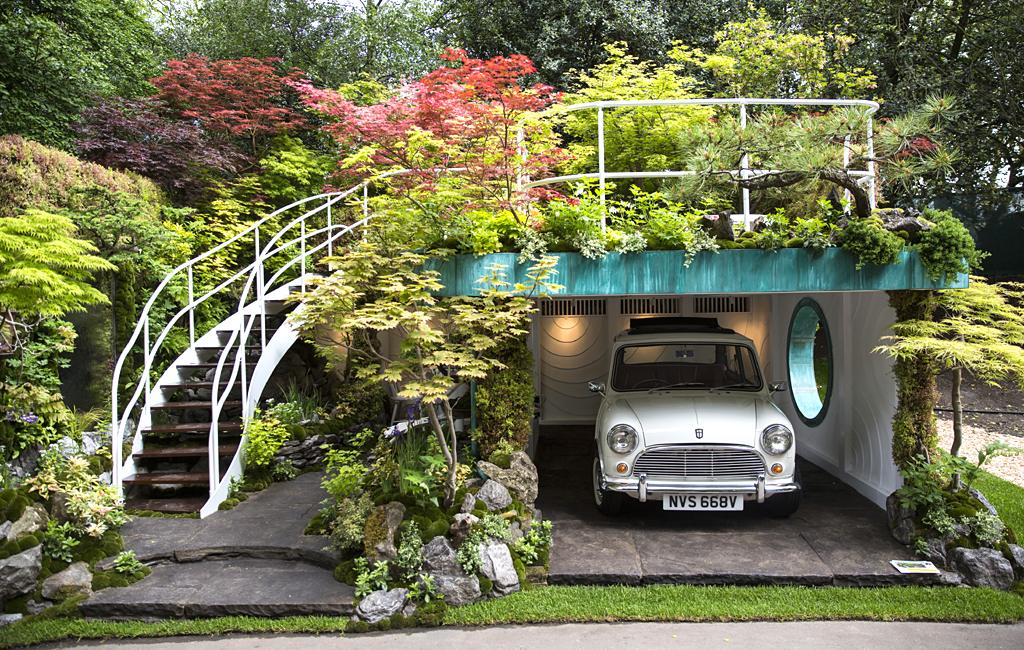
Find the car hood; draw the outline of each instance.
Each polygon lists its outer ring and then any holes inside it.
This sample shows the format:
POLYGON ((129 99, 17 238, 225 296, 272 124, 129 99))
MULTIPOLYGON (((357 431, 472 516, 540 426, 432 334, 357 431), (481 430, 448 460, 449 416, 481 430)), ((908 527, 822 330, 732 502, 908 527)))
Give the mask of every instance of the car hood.
POLYGON ((700 443, 742 444, 756 446, 759 434, 764 427, 774 423, 789 424, 784 415, 767 399, 759 395, 739 395, 735 393, 691 393, 667 392, 620 397, 609 404, 606 423, 611 426, 620 422, 637 424, 645 446, 665 444, 700 443))

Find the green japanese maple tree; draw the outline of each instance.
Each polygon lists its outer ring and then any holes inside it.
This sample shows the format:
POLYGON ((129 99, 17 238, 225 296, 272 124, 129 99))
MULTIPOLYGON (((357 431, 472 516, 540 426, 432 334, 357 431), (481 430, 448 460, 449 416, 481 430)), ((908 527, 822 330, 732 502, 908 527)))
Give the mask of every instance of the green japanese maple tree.
POLYGON ((334 273, 316 282, 312 291, 303 299, 303 308, 291 316, 304 335, 322 350, 335 365, 352 364, 359 379, 388 382, 396 387, 398 397, 419 401, 445 460, 444 505, 452 505, 456 493, 458 460, 456 430, 449 393, 459 383, 482 378, 503 367, 495 351, 506 341, 527 334, 528 315, 534 310, 532 297, 556 288, 547 281, 554 272, 555 258, 543 258, 528 270, 526 284, 509 284, 497 268, 481 280, 478 296, 443 298, 437 295, 443 288, 439 272, 424 267, 427 255, 387 248, 370 239, 327 261, 334 273), (391 356, 381 351, 379 335, 396 334, 401 346, 391 356))
POLYGON ((950 453, 955 456, 961 447, 963 409, 961 395, 962 373, 967 371, 980 380, 996 387, 1010 381, 1024 389, 1024 308, 1021 301, 1024 297, 1024 285, 1011 283, 990 284, 980 277, 972 277, 969 288, 938 292, 935 318, 898 321, 892 326, 893 334, 882 338, 885 343, 875 349, 896 359, 928 358, 940 368, 952 371, 951 401, 953 410, 953 440, 950 453))

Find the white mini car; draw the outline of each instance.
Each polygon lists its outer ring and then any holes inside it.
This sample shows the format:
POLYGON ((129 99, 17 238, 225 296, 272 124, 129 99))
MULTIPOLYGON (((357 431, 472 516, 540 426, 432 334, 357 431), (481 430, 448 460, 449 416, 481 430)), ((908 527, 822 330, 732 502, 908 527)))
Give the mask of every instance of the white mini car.
POLYGON ((785 384, 765 384, 752 341, 718 325, 716 318, 649 318, 631 320, 630 328, 615 338, 608 384, 590 383, 590 390, 604 395, 597 417, 593 481, 594 502, 604 514, 617 514, 627 496, 643 501, 659 500, 664 510, 719 511, 742 510, 746 502, 762 503, 771 515, 785 517, 798 509, 802 490, 797 466, 793 427, 785 414, 771 401, 771 393, 786 389, 785 384))

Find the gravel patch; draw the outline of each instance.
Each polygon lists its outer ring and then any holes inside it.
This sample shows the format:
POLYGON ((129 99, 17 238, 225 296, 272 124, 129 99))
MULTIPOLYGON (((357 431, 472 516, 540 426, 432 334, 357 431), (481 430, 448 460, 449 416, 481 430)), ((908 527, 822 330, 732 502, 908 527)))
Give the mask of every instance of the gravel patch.
MULTIPOLYGON (((996 433, 980 426, 976 426, 965 422, 963 426, 963 439, 960 451, 960 455, 974 462, 977 462, 977 452, 991 443, 999 441, 1015 447, 1024 448, 1024 441, 1019 434, 996 433)), ((985 466, 985 470, 999 477, 1024 487, 1024 455, 992 458, 985 466)), ((952 443, 953 433, 952 418, 940 413, 938 421, 939 447, 948 451, 952 443)))

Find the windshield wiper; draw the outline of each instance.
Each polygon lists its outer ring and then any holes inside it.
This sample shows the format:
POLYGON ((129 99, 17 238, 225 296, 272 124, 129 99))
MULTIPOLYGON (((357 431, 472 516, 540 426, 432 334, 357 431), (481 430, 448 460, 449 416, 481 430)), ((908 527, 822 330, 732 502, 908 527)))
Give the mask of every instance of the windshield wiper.
POLYGON ((672 389, 692 387, 704 387, 707 385, 702 382, 681 382, 652 388, 647 391, 648 393, 652 393, 656 391, 672 390, 672 389))
POLYGON ((749 382, 741 383, 732 384, 721 386, 717 386, 709 388, 709 391, 717 391, 734 389, 739 388, 756 388, 757 385, 749 382))

